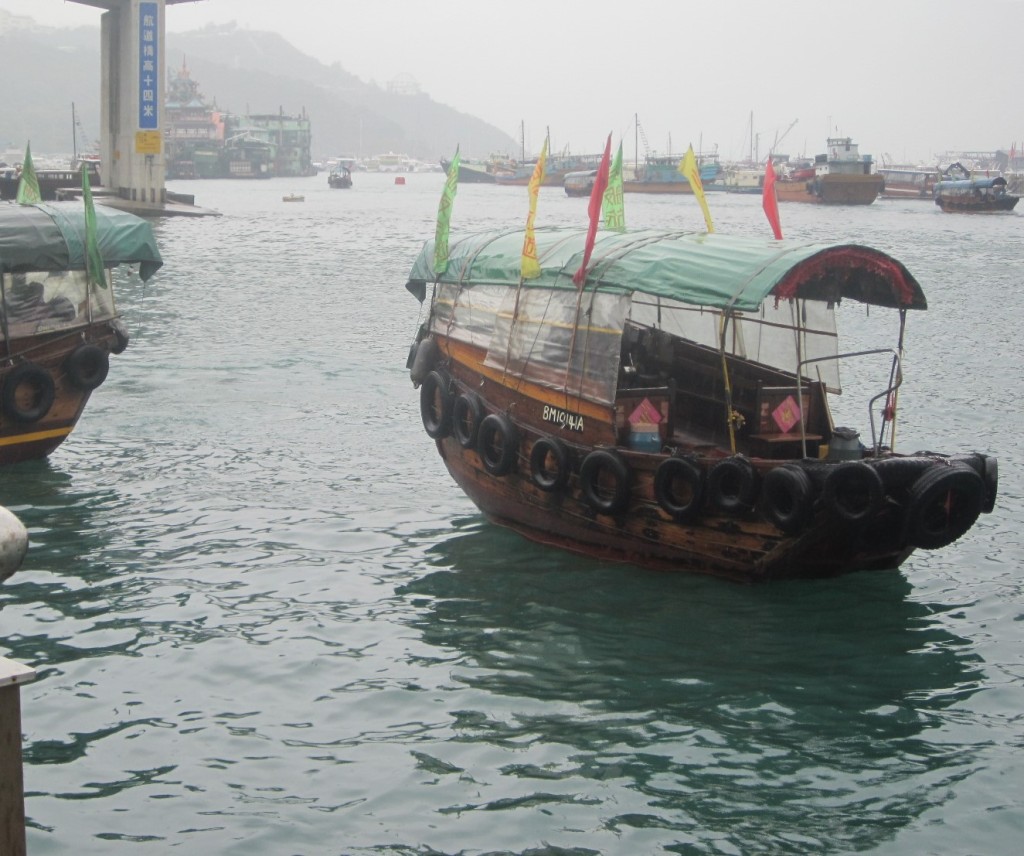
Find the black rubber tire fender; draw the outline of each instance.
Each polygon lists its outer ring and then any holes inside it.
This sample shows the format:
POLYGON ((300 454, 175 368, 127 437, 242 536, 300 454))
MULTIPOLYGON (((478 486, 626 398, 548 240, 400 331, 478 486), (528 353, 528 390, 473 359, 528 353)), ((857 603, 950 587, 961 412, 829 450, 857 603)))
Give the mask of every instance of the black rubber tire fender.
POLYGON ((567 445, 556 437, 541 437, 533 445, 530 456, 531 480, 538 489, 548 492, 562 491, 568 483, 571 471, 571 457, 567 445))
POLYGON ((508 416, 502 413, 493 413, 486 416, 481 422, 478 434, 477 449, 484 467, 489 474, 496 476, 502 476, 511 472, 517 463, 520 443, 518 429, 508 416))
POLYGON ((998 491, 999 474, 998 469, 998 459, 994 456, 984 455, 981 475, 985 489, 981 511, 987 514, 993 512, 998 491))
POLYGON ((112 322, 111 327, 115 337, 115 341, 110 350, 112 354, 118 355, 124 352, 130 343, 130 335, 127 329, 120 319, 116 319, 112 322))
POLYGON ((970 467, 962 464, 947 465, 938 464, 925 471, 911 487, 905 521, 906 541, 919 549, 939 549, 955 541, 972 527, 982 510, 984 490, 983 478, 970 467))
POLYGON ((420 388, 420 409, 422 421, 427 434, 434 439, 442 439, 448 436, 451 431, 453 402, 453 398, 450 388, 450 380, 444 372, 433 370, 426 375, 420 388))
POLYGON ((830 468, 826 476, 822 490, 822 502, 827 511, 843 522, 852 525, 860 525, 870 518, 880 509, 885 497, 885 489, 882 477, 876 469, 863 461, 847 461, 830 468))
POLYGON ((669 457, 659 464, 654 476, 654 493, 659 506, 677 522, 686 522, 695 518, 700 510, 704 495, 705 481, 701 468, 693 461, 678 457, 669 457))
POLYGON ((22 362, 14 367, 4 380, 0 400, 0 405, 4 414, 15 422, 26 424, 34 423, 45 416, 53 404, 55 396, 55 387, 53 379, 47 370, 32 362, 22 362), (26 384, 34 389, 34 399, 31 405, 25 406, 19 402, 19 389, 26 384))
POLYGON ((582 462, 579 477, 583 499, 592 508, 599 513, 611 515, 623 511, 629 502, 631 486, 630 471, 624 459, 615 451, 603 449, 597 449, 590 452, 582 462))
POLYGON ((765 519, 787 535, 796 535, 807 525, 813 513, 814 492, 810 477, 803 469, 789 464, 774 468, 764 475, 761 486, 760 497, 761 512, 765 519))
POLYGON ((81 391, 91 391, 99 387, 106 379, 109 369, 109 354, 98 346, 91 343, 85 343, 76 348, 64 361, 64 369, 72 386, 81 391))
POLYGON ((477 441, 480 425, 485 415, 484 406, 479 396, 475 392, 467 391, 456 397, 453 405, 452 420, 452 434, 463 449, 475 448, 477 441))
POLYGON ((717 462, 710 470, 706 487, 710 503, 718 510, 725 513, 742 513, 751 510, 757 495, 758 481, 757 472, 752 463, 743 455, 735 455, 717 462))

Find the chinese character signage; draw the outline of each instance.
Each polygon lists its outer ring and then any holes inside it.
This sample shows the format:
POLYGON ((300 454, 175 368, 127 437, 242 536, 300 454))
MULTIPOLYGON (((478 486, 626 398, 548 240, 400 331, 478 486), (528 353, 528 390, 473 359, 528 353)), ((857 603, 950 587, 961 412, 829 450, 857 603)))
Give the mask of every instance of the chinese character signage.
POLYGON ((155 130, 159 128, 158 89, 158 32, 158 4, 154 2, 140 2, 139 7, 139 128, 143 130, 155 130))

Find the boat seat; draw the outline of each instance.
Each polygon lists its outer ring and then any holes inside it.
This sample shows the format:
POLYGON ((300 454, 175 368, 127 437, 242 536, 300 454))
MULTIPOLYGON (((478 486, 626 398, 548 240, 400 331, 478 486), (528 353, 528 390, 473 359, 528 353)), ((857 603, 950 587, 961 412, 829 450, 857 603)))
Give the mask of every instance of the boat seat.
POLYGON ((802 440, 806 439, 806 453, 808 457, 817 457, 823 436, 816 431, 820 392, 817 383, 800 386, 758 386, 754 421, 748 436, 750 455, 773 459, 799 458, 803 456, 802 440))

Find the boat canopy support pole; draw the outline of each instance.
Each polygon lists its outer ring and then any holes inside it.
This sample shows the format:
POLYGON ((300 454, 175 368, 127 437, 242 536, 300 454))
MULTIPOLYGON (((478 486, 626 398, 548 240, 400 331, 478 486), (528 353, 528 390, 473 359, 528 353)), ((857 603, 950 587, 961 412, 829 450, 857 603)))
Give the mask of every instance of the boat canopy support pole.
POLYGON ((729 319, 732 315, 727 310, 721 314, 720 325, 720 351, 725 393, 726 419, 729 435, 730 449, 732 454, 736 454, 735 422, 733 409, 731 383, 728 368, 725 345, 729 319))

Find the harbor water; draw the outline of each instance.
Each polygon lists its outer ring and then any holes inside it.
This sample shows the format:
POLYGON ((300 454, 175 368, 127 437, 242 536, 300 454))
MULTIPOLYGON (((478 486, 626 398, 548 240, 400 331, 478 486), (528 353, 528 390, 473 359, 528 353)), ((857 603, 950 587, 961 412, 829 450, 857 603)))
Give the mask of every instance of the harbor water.
MULTIPOLYGON (((910 317, 896 447, 901 451, 988 452, 1000 458, 997 507, 955 545, 916 554, 899 571, 757 586, 600 563, 541 547, 486 522, 451 480, 425 432, 405 363, 423 309, 403 287, 415 254, 433 232, 443 175, 356 174, 351 190, 329 190, 326 178, 173 183, 222 217, 162 220, 154 224, 166 266, 147 284, 119 275, 118 303, 132 336, 70 438, 49 458, 0 471, 0 500, 28 526, 32 544, 22 570, 0 587, 0 654, 39 670, 22 692, 28 850, 32 856, 191 853, 255 856, 363 854, 1002 854, 1017 852, 1024 823, 1024 510, 1021 426, 1024 217, 943 215, 931 202, 882 200, 862 208, 781 205, 786 237, 871 244, 897 256, 923 284, 930 310, 910 317)), ((452 232, 523 224, 528 209, 526 188, 463 185, 455 201, 452 232)), ((704 229, 693 197, 626 195, 629 227, 704 229)), ((716 231, 771 236, 758 196, 708 194, 716 231)), ((841 321, 857 344, 893 345, 896 326, 883 311, 843 305, 841 321)), ((585 225, 587 202, 547 187, 540 195, 537 223, 585 225)), ((849 409, 841 421, 870 437, 866 411, 849 409)))

